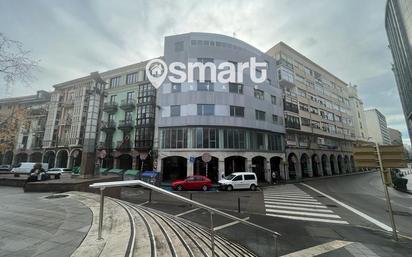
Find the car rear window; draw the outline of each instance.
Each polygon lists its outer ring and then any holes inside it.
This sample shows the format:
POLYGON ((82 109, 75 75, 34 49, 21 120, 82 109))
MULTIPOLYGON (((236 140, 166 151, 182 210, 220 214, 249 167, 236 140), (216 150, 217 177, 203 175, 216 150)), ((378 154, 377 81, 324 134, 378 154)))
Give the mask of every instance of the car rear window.
POLYGON ((251 174, 249 175, 244 175, 245 180, 255 180, 255 175, 251 174))

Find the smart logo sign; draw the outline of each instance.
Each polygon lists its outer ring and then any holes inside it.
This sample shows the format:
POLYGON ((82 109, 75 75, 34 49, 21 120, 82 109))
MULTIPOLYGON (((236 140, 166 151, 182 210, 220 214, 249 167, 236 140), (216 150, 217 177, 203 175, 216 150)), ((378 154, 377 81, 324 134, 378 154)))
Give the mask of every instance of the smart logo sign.
POLYGON ((154 59, 148 62, 146 66, 146 73, 149 80, 155 88, 159 88, 166 78, 166 77, 173 83, 194 82, 194 74, 197 72, 199 78, 198 81, 205 82, 206 72, 210 75, 210 82, 228 83, 231 82, 243 83, 243 72, 249 70, 250 78, 252 82, 258 84, 267 80, 267 62, 257 62, 255 57, 251 57, 249 62, 238 63, 236 64, 229 62, 223 62, 218 65, 211 62, 190 62, 186 64, 181 62, 173 62, 168 65, 161 59, 154 59))

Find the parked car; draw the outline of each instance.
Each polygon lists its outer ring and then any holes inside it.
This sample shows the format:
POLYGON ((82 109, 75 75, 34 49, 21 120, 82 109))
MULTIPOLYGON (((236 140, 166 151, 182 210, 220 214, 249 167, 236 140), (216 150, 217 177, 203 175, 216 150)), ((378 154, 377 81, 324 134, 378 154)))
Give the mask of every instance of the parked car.
MULTIPOLYGON (((29 174, 30 172, 33 168, 36 163, 32 162, 22 162, 18 164, 11 170, 12 173, 19 174, 29 174)), ((42 168, 47 171, 48 169, 48 163, 40 163, 42 164, 42 168)))
POLYGON ((0 165, 0 173, 9 173, 11 169, 11 165, 0 165))
POLYGON ((229 175, 225 177, 221 180, 219 180, 219 188, 225 190, 231 191, 235 189, 249 189, 253 191, 256 190, 257 186, 258 186, 256 174, 252 172, 237 172, 229 175))
POLYGON ((212 181, 208 178, 204 176, 198 175, 194 175, 196 176, 190 176, 188 177, 184 180, 177 180, 172 182, 172 188, 179 191, 186 190, 201 190, 206 191, 210 188, 212 187, 212 181))
POLYGON ((47 170, 47 174, 55 177, 55 179, 59 179, 63 173, 71 173, 72 171, 72 169, 68 168, 51 168, 47 170))

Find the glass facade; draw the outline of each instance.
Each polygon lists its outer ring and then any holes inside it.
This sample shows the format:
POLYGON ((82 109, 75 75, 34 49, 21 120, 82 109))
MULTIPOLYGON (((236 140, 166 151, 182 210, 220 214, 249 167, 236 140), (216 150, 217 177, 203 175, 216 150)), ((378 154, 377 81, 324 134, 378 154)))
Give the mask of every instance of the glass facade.
POLYGON ((160 128, 160 146, 164 149, 194 149, 198 148, 211 149, 236 149, 247 150, 264 151, 283 152, 283 137, 281 134, 263 131, 259 131, 248 129, 235 128, 205 127, 173 127, 169 128, 160 128))

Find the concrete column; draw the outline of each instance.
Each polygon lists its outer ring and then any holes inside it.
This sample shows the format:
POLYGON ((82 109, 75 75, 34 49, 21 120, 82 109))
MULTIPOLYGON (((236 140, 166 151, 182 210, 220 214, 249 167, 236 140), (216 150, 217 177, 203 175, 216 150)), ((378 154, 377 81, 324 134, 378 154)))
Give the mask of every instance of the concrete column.
POLYGON ((272 181, 271 175, 270 162, 269 160, 265 159, 265 166, 264 164, 265 172, 265 178, 266 182, 271 183, 272 181))
POLYGON ((337 157, 335 163, 334 161, 335 174, 339 174, 339 169, 337 157))
POLYGON ((283 180, 287 179, 287 166, 283 164, 283 160, 282 160, 279 165, 280 175, 280 176, 283 180))
POLYGON ((319 176, 323 176, 323 166, 322 168, 321 158, 319 158, 319 162, 317 164, 318 168, 319 176))
POLYGON ((330 165, 330 160, 327 158, 326 164, 325 169, 326 167, 326 172, 328 176, 332 175, 332 173, 330 165))
POLYGON ((218 166, 218 179, 219 181, 222 177, 223 176, 225 175, 225 162, 223 158, 223 160, 219 159, 218 166))
POLYGON ((312 161, 311 157, 310 156, 308 159, 308 169, 307 173, 308 171, 308 176, 311 177, 313 177, 312 161))
POLYGON ((118 158, 114 158, 113 163, 113 167, 117 169, 118 167, 119 169, 119 159, 118 158))
POLYGON ((132 169, 137 169, 138 163, 136 160, 137 159, 135 155, 134 157, 132 154, 132 169))
POLYGON ((187 163, 187 170, 186 172, 187 176, 192 176, 194 173, 194 163, 193 163, 188 160, 187 163))
POLYGON ((252 163, 252 159, 247 159, 246 157, 245 162, 245 171, 249 171, 252 172, 252 168, 251 167, 252 163))

